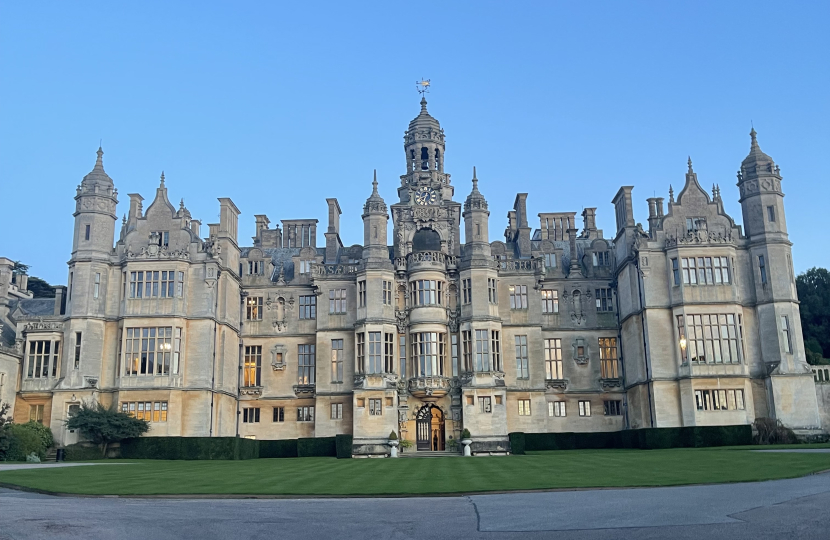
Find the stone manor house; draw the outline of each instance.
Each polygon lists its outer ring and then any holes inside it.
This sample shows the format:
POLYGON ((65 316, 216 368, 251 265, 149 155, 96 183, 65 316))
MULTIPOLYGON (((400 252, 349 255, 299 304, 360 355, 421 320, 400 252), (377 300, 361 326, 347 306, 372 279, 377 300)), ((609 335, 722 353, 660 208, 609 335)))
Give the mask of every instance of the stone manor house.
POLYGON ((607 238, 596 226, 596 208, 540 213, 535 230, 526 209, 527 193, 518 193, 501 240, 490 241, 490 212, 475 172, 466 196, 458 196, 445 167, 445 134, 422 100, 420 113, 410 123, 403 139, 406 167, 392 205, 380 198, 376 180, 363 208, 363 245, 344 246, 339 235, 341 210, 337 200, 329 197, 324 245, 318 245, 318 219, 284 219, 274 227, 265 214, 256 215, 254 244, 242 247, 237 233, 239 210, 229 198, 219 198, 220 221, 203 228, 183 204, 171 205, 163 176, 149 207, 138 193, 129 194, 129 209, 117 230, 118 190, 104 169, 101 148, 95 164, 76 189, 74 234, 66 287, 58 287, 56 299, 31 299, 24 274, 13 275, 11 260, 0 258, 0 400, 13 404, 14 421, 36 420, 51 426, 60 445, 78 441, 61 423, 84 400, 96 399, 151 422, 150 436, 235 436, 276 439, 354 434, 354 454, 386 453, 390 431, 414 443, 416 451, 448 450, 466 427, 472 434, 474 452, 508 452, 508 432, 607 431, 648 427, 748 424, 758 417, 774 416, 803 433, 817 433, 822 427, 813 374, 806 363, 779 167, 760 148, 752 130, 750 149, 737 175, 744 226, 725 213, 719 186, 704 191, 690 162, 678 196, 648 198, 648 228, 634 222, 632 186, 622 186, 613 198, 617 229, 607 238))

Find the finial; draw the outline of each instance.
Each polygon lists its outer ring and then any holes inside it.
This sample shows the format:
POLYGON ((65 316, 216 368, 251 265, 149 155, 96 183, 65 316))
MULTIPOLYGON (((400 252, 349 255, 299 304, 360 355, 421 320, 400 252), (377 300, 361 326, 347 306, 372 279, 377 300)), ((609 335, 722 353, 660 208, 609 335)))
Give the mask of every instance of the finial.
POLYGON ((693 173, 693 169, 691 157, 689 155, 688 160, 688 173, 693 173))
POLYGON ((669 203, 674 203, 674 193, 672 185, 670 183, 669 194, 669 203))
POLYGON ((96 162, 94 168, 95 169, 103 170, 103 168, 102 157, 104 153, 101 146, 99 144, 99 147, 96 153, 97 153, 97 157, 96 162))
POLYGON ((160 178, 160 186, 161 188, 165 187, 165 178, 164 171, 162 171, 160 178))
POLYGON ((180 209, 184 209, 184 202, 183 197, 180 201, 180 209))
POLYGON ((758 147, 757 138, 757 133, 754 129, 754 125, 751 129, 750 133, 751 141, 751 146, 752 148, 756 148, 758 147))
POLYGON ((473 166, 473 182, 476 183, 477 183, 476 166, 473 166))
POLYGON ((712 189, 712 193, 713 199, 716 199, 717 197, 717 189, 715 184, 713 183, 712 189))
POLYGON ((126 224, 127 220, 126 212, 123 216, 122 220, 122 224, 126 224))
POLYGON ((377 174, 376 169, 374 169, 373 182, 372 181, 373 189, 373 194, 376 194, 377 192, 377 188, 378 184, 377 179, 377 174))

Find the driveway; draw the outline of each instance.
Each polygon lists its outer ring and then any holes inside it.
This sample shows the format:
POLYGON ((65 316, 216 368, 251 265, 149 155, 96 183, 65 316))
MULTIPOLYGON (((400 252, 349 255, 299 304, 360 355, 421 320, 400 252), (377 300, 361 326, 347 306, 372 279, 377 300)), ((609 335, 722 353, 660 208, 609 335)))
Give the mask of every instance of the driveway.
POLYGON ((754 483, 663 488, 619 489, 502 494, 456 497, 389 499, 229 499, 57 497, 0 489, 0 539, 136 539, 222 539, 243 537, 248 539, 401 539, 518 538, 597 539, 601 538, 693 540, 723 538, 730 540, 788 538, 825 540, 830 537, 826 516, 830 503, 830 473, 796 479, 754 483))

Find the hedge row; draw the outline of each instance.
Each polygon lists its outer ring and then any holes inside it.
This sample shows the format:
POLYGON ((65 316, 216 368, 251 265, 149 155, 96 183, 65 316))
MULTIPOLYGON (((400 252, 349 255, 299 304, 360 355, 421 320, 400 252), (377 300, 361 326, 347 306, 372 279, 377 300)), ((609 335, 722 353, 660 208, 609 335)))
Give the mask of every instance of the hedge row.
POLYGON ((748 425, 734 425, 732 426, 704 426, 669 428, 651 428, 613 432, 578 433, 571 432, 559 433, 526 433, 518 432, 510 433, 511 453, 516 454, 523 454, 527 451, 619 448, 634 449, 655 449, 691 447, 734 446, 752 444, 752 427, 748 425))
MULTIPOLYGON (((238 460, 262 458, 333 457, 337 456, 336 438, 332 437, 277 440, 255 440, 232 437, 143 437, 121 441, 121 457, 127 459, 207 460, 238 460)), ((349 442, 349 454, 351 451, 349 442)))
POLYGON ((204 460, 239 460, 254 459, 259 457, 259 441, 234 437, 142 437, 121 441, 121 457, 128 459, 204 460))
POLYGON ((339 434, 335 436, 336 456, 339 459, 348 458, 352 458, 353 444, 353 436, 348 434, 339 434))

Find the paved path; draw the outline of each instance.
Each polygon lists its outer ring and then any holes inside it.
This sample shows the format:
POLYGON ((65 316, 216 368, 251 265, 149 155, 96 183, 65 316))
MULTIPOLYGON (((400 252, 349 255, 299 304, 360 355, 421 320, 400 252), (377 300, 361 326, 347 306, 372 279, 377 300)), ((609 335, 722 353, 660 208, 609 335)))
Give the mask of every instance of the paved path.
POLYGON ((45 468, 55 468, 79 466, 98 465, 124 465, 130 463, 65 463, 8 463, 0 464, 0 471, 4 471, 26 469, 32 469, 36 468, 40 469, 45 468))
POLYGON ((109 540, 142 538, 211 540, 243 537, 247 540, 304 538, 348 540, 353 539, 535 539, 548 538, 586 540, 606 538, 646 540, 650 539, 693 540, 726 538, 736 540, 793 538, 816 540, 830 538, 826 516, 830 503, 830 473, 797 479, 757 483, 641 489, 620 489, 429 498, 389 499, 141 499, 57 497, 0 489, 0 540, 59 539, 109 540))

